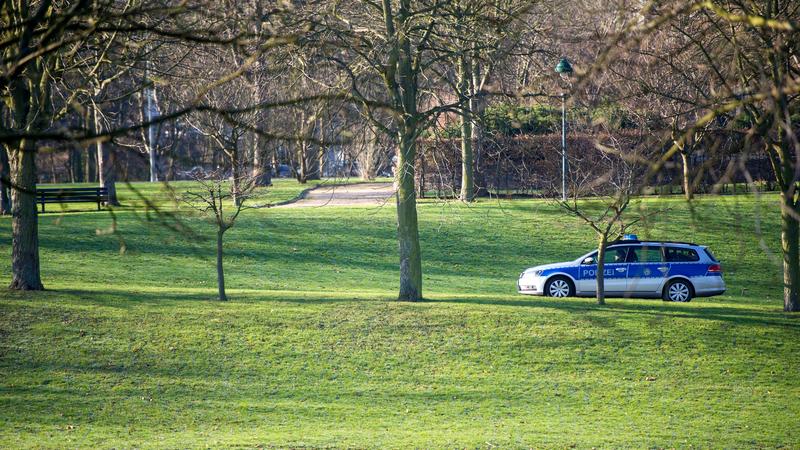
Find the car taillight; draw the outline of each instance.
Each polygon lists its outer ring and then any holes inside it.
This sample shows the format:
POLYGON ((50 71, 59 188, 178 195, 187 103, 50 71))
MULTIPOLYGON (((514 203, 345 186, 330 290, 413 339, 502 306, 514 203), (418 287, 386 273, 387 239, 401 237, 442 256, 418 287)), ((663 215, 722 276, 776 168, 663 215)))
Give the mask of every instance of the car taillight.
POLYGON ((721 265, 719 264, 711 264, 708 268, 708 272, 715 273, 720 273, 722 272, 721 265))

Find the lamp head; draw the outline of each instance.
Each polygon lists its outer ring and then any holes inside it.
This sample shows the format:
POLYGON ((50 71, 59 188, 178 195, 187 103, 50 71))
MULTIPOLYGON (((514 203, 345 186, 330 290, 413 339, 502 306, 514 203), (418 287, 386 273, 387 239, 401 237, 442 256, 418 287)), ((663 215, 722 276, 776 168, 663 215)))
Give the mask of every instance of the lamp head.
POLYGON ((567 59, 568 58, 561 58, 555 69, 556 72, 563 75, 568 75, 572 73, 573 73, 573 69, 570 63, 567 59))

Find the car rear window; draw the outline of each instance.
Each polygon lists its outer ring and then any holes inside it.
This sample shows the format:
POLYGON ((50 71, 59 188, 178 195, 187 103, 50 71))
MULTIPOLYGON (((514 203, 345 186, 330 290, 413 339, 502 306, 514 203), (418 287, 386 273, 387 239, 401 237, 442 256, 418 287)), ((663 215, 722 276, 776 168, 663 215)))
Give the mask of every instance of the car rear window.
POLYGON ((713 254, 710 249, 706 248, 703 248, 704 251, 712 261, 717 262, 719 262, 715 256, 713 254))
POLYGON ((690 248, 670 247, 665 247, 665 258, 667 262, 695 262, 700 260, 699 256, 695 250, 690 248))

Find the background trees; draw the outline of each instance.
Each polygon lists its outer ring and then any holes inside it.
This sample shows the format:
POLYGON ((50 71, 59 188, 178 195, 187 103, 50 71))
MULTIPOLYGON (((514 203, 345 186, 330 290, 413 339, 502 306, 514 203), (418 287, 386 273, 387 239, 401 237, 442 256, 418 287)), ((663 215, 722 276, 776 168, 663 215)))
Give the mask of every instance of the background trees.
POLYGON ((724 183, 739 174, 749 181, 754 181, 745 162, 760 154, 768 159, 781 196, 782 242, 784 282, 784 310, 797 312, 800 292, 800 240, 797 183, 799 179, 797 125, 800 84, 799 40, 797 25, 800 18, 800 5, 790 1, 770 0, 762 3, 728 1, 696 3, 677 1, 642 10, 638 24, 631 21, 615 47, 606 53, 601 71, 611 68, 615 60, 632 54, 641 55, 652 63, 646 66, 647 70, 623 77, 640 86, 641 94, 632 99, 657 98, 660 104, 668 106, 669 113, 661 117, 670 121, 671 144, 659 160, 654 161, 653 172, 659 172, 674 155, 681 155, 684 167, 684 188, 689 199, 692 191, 688 158, 701 143, 707 154, 729 145, 738 157, 716 181, 724 183))
MULTIPOLYGON (((512 146, 502 139, 557 132, 558 113, 552 108, 562 90, 570 91, 569 123, 582 147, 596 139, 597 128, 620 137, 631 130, 659 137, 648 143, 661 154, 653 157, 647 183, 668 186, 678 179, 687 199, 708 184, 754 179, 749 163, 763 157, 781 191, 787 311, 796 309, 800 286, 797 174, 798 6, 787 0, 773 0, 756 4, 728 1, 697 3, 677 0, 633 7, 627 2, 582 1, 565 7, 551 2, 404 0, 281 3, 259 0, 183 4, 160 0, 65 2, 2 2, 2 95, 0 140, 6 149, 0 162, 0 211, 14 214, 14 289, 41 289, 33 196, 37 180, 100 182, 113 193, 115 179, 185 178, 192 169, 227 168, 234 183, 248 172, 263 186, 280 171, 292 173, 300 182, 319 177, 359 174, 367 180, 392 171, 396 181, 401 300, 422 299, 422 259, 416 215, 416 195, 425 195, 424 176, 416 169, 443 146, 458 147, 457 169, 447 174, 452 193, 469 202, 488 185, 480 180, 490 159, 495 178, 531 172, 529 159, 550 153, 545 140, 512 146), (574 83, 561 81, 551 70, 562 55, 573 61, 580 76, 574 83)), ((529 188, 512 182, 504 187, 513 192, 529 188)), ((547 197, 547 189, 529 189, 547 197)))
MULTIPOLYGON (((152 125, 147 117, 122 116, 116 127, 102 130, 100 116, 92 111, 92 103, 105 89, 116 90, 120 95, 106 101, 115 108, 152 86, 155 71, 163 80, 176 76, 182 60, 192 45, 240 46, 250 43, 256 56, 293 39, 274 33, 254 35, 244 24, 248 21, 241 17, 231 18, 227 10, 220 10, 202 2, 175 5, 155 0, 120 2, 110 1, 64 3, 43 0, 34 2, 12 1, 0 3, 3 61, 0 82, 2 101, 0 139, 5 147, 10 161, 9 178, 3 181, 11 185, 12 239, 12 289, 38 290, 43 288, 39 271, 37 220, 34 195, 37 180, 36 155, 40 148, 53 143, 76 145, 113 139, 152 125), (151 68, 157 49, 167 64, 151 68)), ((183 104, 169 115, 158 117, 158 123, 173 120, 202 105, 202 95, 183 104)), ((234 70, 213 81, 208 88, 223 84, 241 74, 234 70)), ((272 4, 269 11, 254 20, 265 21, 282 10, 272 4)), ((249 54, 247 62, 251 63, 255 56, 249 54)))

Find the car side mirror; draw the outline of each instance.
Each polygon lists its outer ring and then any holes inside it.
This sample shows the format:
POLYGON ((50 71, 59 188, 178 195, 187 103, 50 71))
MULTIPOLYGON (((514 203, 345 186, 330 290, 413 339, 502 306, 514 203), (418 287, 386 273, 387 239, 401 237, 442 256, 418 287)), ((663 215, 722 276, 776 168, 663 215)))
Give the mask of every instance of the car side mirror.
POLYGON ((582 264, 587 265, 596 263, 593 257, 586 257, 582 262, 582 264))

